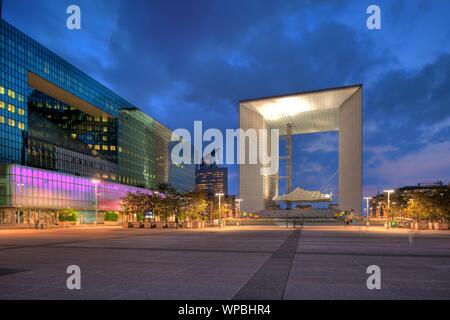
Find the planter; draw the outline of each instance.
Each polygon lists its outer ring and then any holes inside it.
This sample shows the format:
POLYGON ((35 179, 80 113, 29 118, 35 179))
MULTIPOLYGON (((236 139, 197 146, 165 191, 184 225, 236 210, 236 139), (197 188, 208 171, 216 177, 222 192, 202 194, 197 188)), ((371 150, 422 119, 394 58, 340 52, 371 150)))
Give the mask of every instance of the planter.
POLYGON ((168 227, 168 228, 172 229, 176 228, 176 223, 174 222, 169 222, 167 223, 168 227))
POLYGON ((434 229, 437 230, 448 230, 448 223, 434 223, 434 229))
POLYGON ((197 222, 192 222, 192 228, 203 228, 204 226, 204 222, 200 221, 201 222, 195 221, 197 222))
POLYGON ((418 230, 427 230, 428 228, 428 223, 424 222, 415 222, 411 225, 413 225, 413 229, 418 230))
POLYGON ((156 222, 156 228, 163 228, 165 224, 165 223, 160 222, 156 222))
POLYGON ((118 225, 118 222, 116 221, 104 221, 104 223, 102 223, 106 226, 114 226, 118 225))
POLYGON ((429 222, 428 224, 428 228, 429 230, 433 230, 434 228, 434 223, 433 222, 429 222))
POLYGON ((149 222, 145 222, 144 224, 144 228, 149 229, 151 228, 151 223, 149 222))
POLYGON ((65 227, 66 228, 70 226, 71 222, 67 221, 61 221, 57 224, 61 227, 65 227))
POLYGON ((134 227, 132 228, 139 228, 140 226, 140 222, 133 222, 132 226, 134 227))

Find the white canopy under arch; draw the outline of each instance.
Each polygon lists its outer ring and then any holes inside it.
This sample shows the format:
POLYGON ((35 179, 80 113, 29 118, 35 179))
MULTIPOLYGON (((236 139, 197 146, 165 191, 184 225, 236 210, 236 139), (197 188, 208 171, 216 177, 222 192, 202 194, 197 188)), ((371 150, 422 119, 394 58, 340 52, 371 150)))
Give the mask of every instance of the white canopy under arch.
POLYGON ((284 195, 278 195, 273 198, 274 201, 279 201, 302 202, 332 202, 332 194, 325 194, 318 191, 313 191, 305 190, 300 188, 296 188, 296 189, 289 193, 284 195))

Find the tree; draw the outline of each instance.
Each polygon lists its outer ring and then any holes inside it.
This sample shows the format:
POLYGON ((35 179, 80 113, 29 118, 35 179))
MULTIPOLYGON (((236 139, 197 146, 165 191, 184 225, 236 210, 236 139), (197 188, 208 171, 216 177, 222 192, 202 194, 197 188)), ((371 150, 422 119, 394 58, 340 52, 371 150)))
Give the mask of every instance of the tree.
POLYGON ((76 222, 78 217, 78 212, 74 209, 66 209, 59 213, 58 218, 59 221, 65 221, 76 222))
POLYGON ((424 220, 437 221, 435 220, 450 221, 450 193, 448 189, 444 190, 433 190, 435 191, 425 192, 415 191, 410 194, 410 198, 406 206, 405 213, 411 218, 417 221, 424 220))
POLYGON ((126 221, 129 221, 130 215, 132 218, 134 214, 143 216, 149 209, 152 205, 151 199, 148 194, 145 194, 141 192, 137 192, 135 193, 128 193, 122 200, 121 206, 126 217, 126 221))
POLYGON ((116 212, 112 211, 106 211, 104 216, 104 220, 107 221, 117 221, 119 216, 116 212))
POLYGON ((182 220, 186 220, 187 218, 191 221, 196 221, 203 220, 208 216, 204 214, 209 204, 204 193, 197 191, 193 191, 187 193, 182 196, 183 201, 182 202, 182 212, 181 216, 182 220))
POLYGON ((180 195, 175 194, 171 194, 169 193, 164 196, 160 202, 160 210, 162 210, 158 213, 160 214, 161 218, 167 222, 169 216, 177 216, 181 208, 181 204, 182 204, 180 195))

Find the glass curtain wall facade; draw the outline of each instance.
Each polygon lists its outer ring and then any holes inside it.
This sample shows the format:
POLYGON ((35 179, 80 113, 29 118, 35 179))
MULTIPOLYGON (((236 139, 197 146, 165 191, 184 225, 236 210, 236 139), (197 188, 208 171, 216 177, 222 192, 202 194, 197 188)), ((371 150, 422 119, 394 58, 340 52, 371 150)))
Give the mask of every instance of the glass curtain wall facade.
MULTIPOLYGON (((184 170, 171 172, 169 148, 171 135, 170 130, 135 107, 130 103, 96 81, 4 20, 0 18, 0 163, 11 177, 28 177, 26 171, 16 174, 13 164, 24 168, 29 167, 38 168, 42 173, 53 172, 67 180, 60 183, 67 186, 78 179, 83 179, 86 184, 94 178, 101 179, 101 184, 123 186, 118 189, 125 190, 130 186, 149 189, 157 187, 159 183, 170 183, 173 178, 180 190, 194 187, 183 185, 184 170)), ((0 191, 0 210, 9 207, 18 207, 11 193, 19 184, 22 189, 21 208, 41 210, 56 210, 73 206, 82 211, 91 206, 92 189, 74 183, 75 192, 87 193, 80 200, 75 193, 66 193, 68 199, 50 197, 51 201, 36 200, 32 186, 28 186, 32 181, 27 178, 4 179, 0 191)), ((105 197, 111 192, 111 202, 104 200, 102 210, 119 210, 120 206, 115 202, 119 198, 112 187, 106 190, 105 197)), ((47 186, 44 182, 36 188, 44 193, 47 186)))
MULTIPOLYGON (((180 140, 170 142, 170 153, 172 152, 172 148, 174 148, 177 144, 182 143, 186 150, 191 150, 190 163, 184 163, 178 164, 171 162, 170 171, 170 182, 172 187, 181 192, 188 192, 193 190, 196 186, 196 166, 194 163, 195 158, 194 156, 195 150, 194 146, 186 141, 180 140)), ((183 156, 183 153, 178 156, 183 156)))
POLYGON ((21 223, 32 224, 35 218, 39 216, 41 221, 44 216, 47 223, 55 223, 58 211, 70 208, 76 209, 89 220, 84 222, 89 222, 94 218, 95 210, 106 211, 121 211, 121 199, 129 192, 139 192, 151 194, 151 190, 121 184, 102 181, 97 186, 97 192, 91 178, 74 176, 47 170, 12 164, 13 165, 0 165, 0 223, 21 223))
POLYGON ((152 118, 136 108, 121 109, 119 120, 120 126, 119 142, 122 151, 119 156, 119 171, 121 178, 121 182, 148 188, 155 188, 161 183, 165 183, 169 182, 170 159, 169 150, 169 144, 171 137, 171 131, 152 118))

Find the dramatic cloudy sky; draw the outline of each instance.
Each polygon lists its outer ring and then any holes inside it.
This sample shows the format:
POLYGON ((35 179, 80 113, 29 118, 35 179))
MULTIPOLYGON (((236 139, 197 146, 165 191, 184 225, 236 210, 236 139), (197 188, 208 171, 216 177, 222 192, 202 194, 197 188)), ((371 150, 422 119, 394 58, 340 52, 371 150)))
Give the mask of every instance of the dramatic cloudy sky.
MULTIPOLYGON (((219 0, 148 1, 132 0, 4 0, 4 18, 99 81, 171 128, 192 128, 193 120, 203 120, 205 127, 225 129, 238 127, 238 101, 243 99, 359 83, 364 84, 364 194, 372 194, 382 189, 435 180, 450 181, 450 27, 449 19, 450 0, 419 1, 383 1, 219 0), (82 31, 70 31, 65 28, 66 9, 69 4, 78 4, 82 11, 82 31), (366 8, 371 4, 378 4, 382 10, 382 29, 374 32, 366 28, 366 8)), ((332 133, 295 137, 296 157, 294 167, 297 171, 293 184, 311 189, 336 190, 337 180, 333 174, 337 169, 337 135, 332 133)), ((232 166, 230 170, 230 193, 238 193, 238 169, 232 166)))

